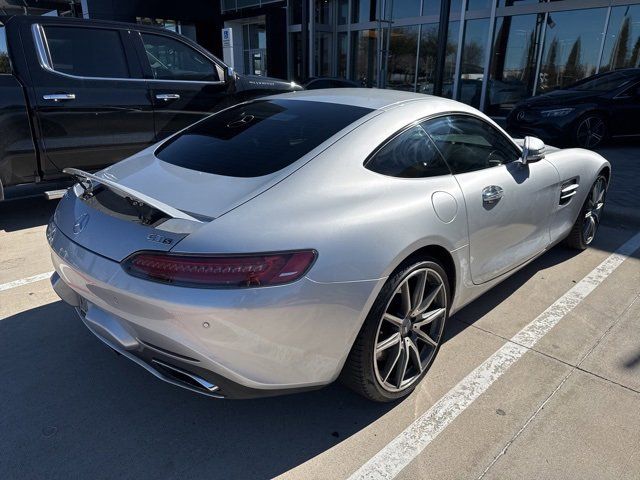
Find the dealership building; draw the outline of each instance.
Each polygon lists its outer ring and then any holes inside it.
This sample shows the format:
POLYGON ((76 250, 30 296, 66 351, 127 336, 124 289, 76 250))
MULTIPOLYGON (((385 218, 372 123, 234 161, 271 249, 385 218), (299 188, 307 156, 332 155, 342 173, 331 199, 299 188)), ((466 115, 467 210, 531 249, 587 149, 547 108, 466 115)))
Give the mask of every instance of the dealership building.
POLYGON ((63 0, 59 1, 0 0, 0 11, 81 16, 160 25, 187 35, 218 55, 239 72, 287 78, 302 82, 311 77, 343 77, 359 82, 364 86, 433 93, 461 100, 497 117, 503 116, 520 99, 552 90, 593 74, 619 68, 640 66, 640 2, 617 0, 569 0, 549 1, 527 0, 183 0, 63 0))

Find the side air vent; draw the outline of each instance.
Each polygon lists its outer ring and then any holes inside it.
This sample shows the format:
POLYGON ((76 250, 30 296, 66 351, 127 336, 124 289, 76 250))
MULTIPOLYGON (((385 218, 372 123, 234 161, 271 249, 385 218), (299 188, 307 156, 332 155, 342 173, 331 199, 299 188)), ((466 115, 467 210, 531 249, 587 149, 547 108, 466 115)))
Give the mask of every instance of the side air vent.
POLYGON ((577 192, 578 186, 577 179, 572 179, 562 184, 561 189, 559 203, 561 205, 565 205, 569 203, 571 199, 577 192))

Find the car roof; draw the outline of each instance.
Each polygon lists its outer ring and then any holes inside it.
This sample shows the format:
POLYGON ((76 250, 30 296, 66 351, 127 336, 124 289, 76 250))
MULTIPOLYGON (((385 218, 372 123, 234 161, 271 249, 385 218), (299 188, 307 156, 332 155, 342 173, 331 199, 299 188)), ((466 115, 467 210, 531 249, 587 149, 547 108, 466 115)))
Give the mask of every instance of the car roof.
POLYGON ((418 101, 433 102, 434 107, 441 109, 449 108, 453 110, 467 110, 471 107, 449 99, 418 93, 385 89, 369 88, 334 88, 330 89, 323 89, 303 91, 299 91, 267 97, 269 99, 287 99, 333 103, 368 108, 374 110, 380 110, 408 102, 418 101))

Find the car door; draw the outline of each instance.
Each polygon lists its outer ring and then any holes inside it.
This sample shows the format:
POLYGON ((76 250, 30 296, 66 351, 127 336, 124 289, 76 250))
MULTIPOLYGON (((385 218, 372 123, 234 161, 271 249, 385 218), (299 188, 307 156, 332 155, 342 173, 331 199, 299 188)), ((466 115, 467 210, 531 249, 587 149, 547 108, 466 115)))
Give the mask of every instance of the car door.
POLYGON ((640 83, 635 83, 611 99, 610 107, 611 111, 610 134, 613 136, 631 136, 640 135, 640 124, 637 120, 640 115, 640 83))
POLYGON ((66 167, 75 167, 88 170, 96 170, 127 157, 153 143, 154 139, 153 111, 136 53, 128 38, 131 33, 126 30, 89 24, 54 22, 49 23, 43 18, 42 23, 23 26, 22 38, 27 40, 26 49, 32 82, 32 97, 39 140, 43 152, 42 167, 45 177, 52 177, 66 167))
POLYGON ((443 116, 424 122, 423 126, 437 146, 451 169, 463 193, 466 206, 469 237, 469 259, 471 275, 474 283, 480 284, 495 278, 530 259, 550 245, 549 226, 559 179, 556 169, 545 159, 524 165, 516 161, 522 153, 513 141, 488 122, 475 116, 459 114, 443 116))
POLYGON ((227 91, 224 69, 203 53, 197 50, 191 45, 180 39, 161 32, 155 33, 141 31, 138 35, 138 49, 150 87, 150 96, 153 102, 156 137, 160 140, 178 131, 212 113, 232 104, 234 99, 227 91))

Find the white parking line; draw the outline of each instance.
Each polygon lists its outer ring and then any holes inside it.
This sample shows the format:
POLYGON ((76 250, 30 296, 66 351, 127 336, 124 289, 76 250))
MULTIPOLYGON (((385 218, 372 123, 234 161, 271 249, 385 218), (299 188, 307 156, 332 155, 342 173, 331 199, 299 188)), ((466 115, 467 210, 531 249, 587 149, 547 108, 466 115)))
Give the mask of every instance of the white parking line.
POLYGON ((0 284, 0 292, 35 282, 50 278, 54 271, 43 273, 29 277, 2 284, 0 284))
POLYGON ((392 479, 418 455, 461 413, 467 408, 564 317, 598 286, 630 255, 640 247, 640 232, 626 242, 579 282, 513 337, 491 356, 463 379, 428 410, 424 413, 359 469, 349 477, 349 480, 364 479, 392 479))

